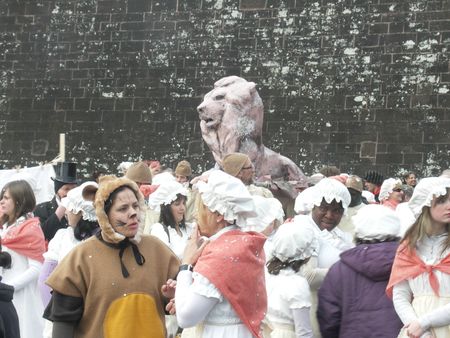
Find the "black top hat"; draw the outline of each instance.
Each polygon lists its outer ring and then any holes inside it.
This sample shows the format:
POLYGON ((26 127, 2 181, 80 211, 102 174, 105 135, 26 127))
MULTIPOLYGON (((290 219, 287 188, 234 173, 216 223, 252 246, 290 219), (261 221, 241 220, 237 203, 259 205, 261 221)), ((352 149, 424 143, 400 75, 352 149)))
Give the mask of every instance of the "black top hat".
POLYGON ((381 186, 384 180, 384 176, 380 173, 375 171, 370 171, 366 172, 364 179, 368 182, 376 185, 381 186))
POLYGON ((59 162, 55 167, 56 176, 53 180, 68 184, 77 183, 76 172, 76 163, 70 162, 59 162))

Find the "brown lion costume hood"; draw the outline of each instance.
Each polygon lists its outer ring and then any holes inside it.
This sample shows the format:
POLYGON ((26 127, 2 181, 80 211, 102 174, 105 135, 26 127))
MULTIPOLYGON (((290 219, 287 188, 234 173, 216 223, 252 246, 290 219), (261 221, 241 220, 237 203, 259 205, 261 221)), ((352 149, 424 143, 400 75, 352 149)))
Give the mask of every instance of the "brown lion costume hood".
POLYGON ((138 215, 139 227, 138 231, 134 237, 129 239, 137 244, 140 240, 143 230, 144 215, 145 205, 143 196, 136 183, 125 177, 118 178, 112 174, 107 176, 102 176, 99 181, 98 188, 92 185, 86 186, 83 190, 83 197, 88 200, 93 200, 97 217, 101 230, 101 235, 104 241, 109 243, 116 244, 124 240, 125 236, 115 231, 109 221, 108 215, 106 214, 104 209, 105 203, 113 191, 122 186, 127 186, 134 192, 137 197, 140 208, 140 211, 138 215))

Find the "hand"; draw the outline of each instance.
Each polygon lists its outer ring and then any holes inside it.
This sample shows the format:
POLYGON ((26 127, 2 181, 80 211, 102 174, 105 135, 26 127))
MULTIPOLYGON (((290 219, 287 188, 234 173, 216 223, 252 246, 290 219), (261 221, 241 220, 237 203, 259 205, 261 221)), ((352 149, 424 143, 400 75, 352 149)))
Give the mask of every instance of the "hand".
POLYGON ((422 328, 417 320, 405 325, 407 336, 411 338, 420 338, 421 336, 424 332, 423 328, 422 328))
POLYGON ((193 178, 190 182, 190 183, 192 186, 196 184, 197 182, 201 181, 206 182, 208 181, 209 173, 210 172, 206 172, 201 175, 202 176, 197 176, 193 178))
POLYGON ((170 315, 174 315, 176 312, 175 302, 175 298, 172 298, 166 306, 165 309, 170 315))
POLYGON ((60 204, 55 211, 55 213, 59 220, 60 220, 64 217, 66 209, 64 205, 60 204))
POLYGON ((177 283, 175 280, 169 279, 165 282, 167 283, 163 285, 162 284, 161 291, 164 297, 171 299, 173 299, 175 296, 176 285, 177 283))
POLYGON ((210 241, 200 236, 197 223, 193 228, 191 236, 189 237, 184 251, 182 264, 188 264, 195 265, 202 252, 205 247, 210 241))

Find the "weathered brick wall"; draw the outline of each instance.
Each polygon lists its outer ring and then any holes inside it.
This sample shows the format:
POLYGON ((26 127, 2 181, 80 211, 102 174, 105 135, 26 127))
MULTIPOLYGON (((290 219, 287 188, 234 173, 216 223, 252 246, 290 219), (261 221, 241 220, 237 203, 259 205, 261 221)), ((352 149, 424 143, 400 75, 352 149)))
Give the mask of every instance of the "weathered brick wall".
POLYGON ((158 158, 168 166, 186 157, 200 169, 212 164, 212 158, 201 138, 196 107, 218 78, 229 75, 238 75, 255 82, 265 105, 264 144, 291 158, 309 174, 324 164, 338 165, 343 171, 361 173, 373 166, 393 176, 403 169, 414 169, 425 175, 437 173, 442 167, 450 167, 450 76, 449 67, 450 23, 450 1, 335 0, 331 1, 271 0, 77 0, 54 1, 42 0, 2 0, 0 6, 0 160, 6 168, 16 164, 27 165, 52 159, 58 152, 58 133, 66 132, 67 157, 81 163, 86 173, 101 165, 114 169, 120 161, 158 158))

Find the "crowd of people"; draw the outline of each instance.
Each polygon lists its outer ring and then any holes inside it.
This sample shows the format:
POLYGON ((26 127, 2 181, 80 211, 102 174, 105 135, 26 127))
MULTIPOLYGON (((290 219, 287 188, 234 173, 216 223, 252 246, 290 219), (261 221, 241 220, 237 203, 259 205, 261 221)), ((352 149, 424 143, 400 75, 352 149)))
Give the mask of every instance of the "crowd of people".
POLYGON ((450 338, 450 171, 445 169, 439 177, 419 177, 411 171, 400 177, 385 177, 382 173, 372 170, 360 175, 341 173, 337 167, 328 166, 308 177, 306 182, 292 185, 296 198, 279 198, 280 183, 257 180, 252 162, 246 154, 232 153, 224 157, 220 167, 195 175, 188 161, 180 161, 174 169, 164 168, 157 160, 119 164, 117 172, 96 172, 90 180, 80 182, 75 163, 62 162, 56 167, 53 199, 37 205, 32 186, 25 180, 13 180, 3 187, 0 194, 1 241, 0 252, 0 337, 45 338, 175 337, 218 338, 371 337, 450 338))

